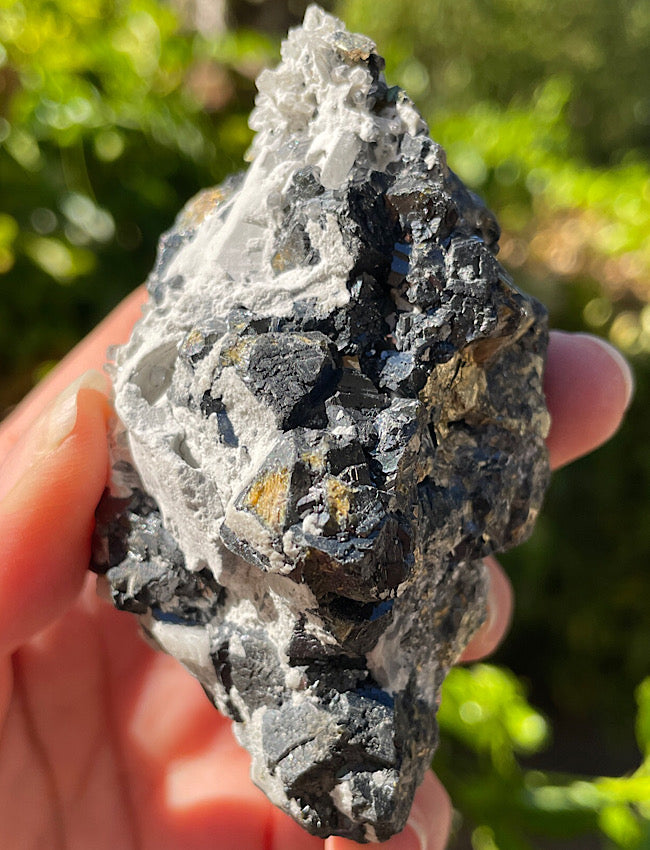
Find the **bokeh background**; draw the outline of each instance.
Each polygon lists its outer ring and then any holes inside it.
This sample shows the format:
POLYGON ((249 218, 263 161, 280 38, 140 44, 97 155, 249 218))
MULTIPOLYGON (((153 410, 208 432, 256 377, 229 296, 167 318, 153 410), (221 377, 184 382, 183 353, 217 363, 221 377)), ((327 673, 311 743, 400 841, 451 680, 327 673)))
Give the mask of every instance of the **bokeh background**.
MULTIPOLYGON (((430 123, 433 136, 446 147, 450 164, 496 211, 503 228, 501 259, 519 283, 547 303, 554 327, 600 334, 619 346, 634 364, 638 390, 626 424, 610 444, 556 475, 534 539, 503 558, 517 593, 517 609, 510 637, 490 663, 456 670, 448 677, 440 716, 442 740, 435 766, 449 787, 457 811, 453 847, 475 850, 650 848, 650 448, 647 431, 650 361, 650 2, 636 0, 343 0, 323 4, 344 18, 349 28, 373 36, 387 60, 387 77, 407 90, 430 123)), ((144 279, 153 261, 157 239, 189 196, 240 168, 252 134, 247 125, 257 72, 277 59, 282 32, 301 19, 305 3, 270 0, 0 0, 0 417, 6 413, 117 302, 144 279)))

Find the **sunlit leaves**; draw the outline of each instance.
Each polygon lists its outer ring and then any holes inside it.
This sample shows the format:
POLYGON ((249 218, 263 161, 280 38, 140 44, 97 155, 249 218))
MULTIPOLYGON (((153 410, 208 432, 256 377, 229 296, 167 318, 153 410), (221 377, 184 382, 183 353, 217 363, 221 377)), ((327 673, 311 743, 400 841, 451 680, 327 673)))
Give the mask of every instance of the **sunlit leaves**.
POLYGON ((265 35, 226 31, 209 39, 182 22, 175 6, 155 0, 0 0, 0 179, 3 211, 20 231, 15 235, 0 234, 0 272, 3 276, 2 311, 29 326, 20 332, 13 321, 1 321, 0 356, 4 367, 24 369, 22 391, 28 389, 34 358, 48 360, 63 351, 147 274, 157 238, 189 195, 242 167, 242 156, 252 137, 245 121, 253 101, 253 78, 278 47, 265 35))
POLYGON ((508 770, 514 762, 516 753, 533 753, 541 749, 548 739, 549 731, 545 719, 527 703, 522 683, 508 670, 483 664, 468 668, 455 668, 449 674, 443 686, 443 697, 438 717, 441 729, 459 739, 476 751, 489 754, 497 769, 508 770))
MULTIPOLYGON (((447 149, 450 166, 492 203, 504 228, 503 259, 544 290, 566 286, 577 278, 600 288, 613 305, 606 323, 595 326, 631 355, 650 352, 650 339, 642 333, 638 312, 650 299, 650 167, 646 159, 650 144, 650 100, 642 81, 650 77, 650 27, 647 3, 594 0, 494 0, 488 4, 467 0, 406 0, 398 4, 386 4, 381 14, 373 14, 370 0, 342 0, 338 6, 351 26, 367 30, 385 49, 390 78, 410 91, 431 122, 434 135, 447 149)), ((561 291, 547 295, 547 300, 563 299, 561 291)))
POLYGON ((637 734, 646 759, 637 770, 627 776, 581 778, 526 769, 522 765, 522 758, 541 751, 549 743, 549 729, 545 718, 528 703, 522 683, 508 670, 485 663, 468 668, 457 668, 451 671, 443 687, 442 701, 438 716, 444 743, 434 765, 449 787, 453 800, 467 818, 476 825, 472 832, 472 847, 476 850, 512 849, 527 850, 535 846, 534 839, 541 836, 566 837, 588 833, 605 835, 617 848, 631 849, 645 847, 650 835, 650 679, 645 680, 637 690, 638 707, 637 734), (464 750, 460 752, 454 742, 462 742, 464 750), (473 760, 468 761, 467 753, 474 753, 473 760))
POLYGON ((643 837, 643 828, 638 819, 628 806, 612 804, 604 806, 599 815, 599 825, 604 834, 608 836, 618 847, 631 848, 638 847, 643 837))
POLYGON ((87 250, 70 246, 59 238, 28 235, 24 238, 25 252, 41 269, 58 282, 64 284, 71 282, 74 278, 88 273, 94 269, 95 261, 93 253, 87 250))

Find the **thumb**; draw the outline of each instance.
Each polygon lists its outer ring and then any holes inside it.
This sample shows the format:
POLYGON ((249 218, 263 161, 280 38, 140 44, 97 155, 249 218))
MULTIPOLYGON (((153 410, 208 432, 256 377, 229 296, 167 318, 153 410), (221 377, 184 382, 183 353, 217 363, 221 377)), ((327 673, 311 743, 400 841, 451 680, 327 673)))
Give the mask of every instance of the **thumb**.
POLYGON ((52 402, 15 445, 0 469, 0 653, 9 652, 58 616, 70 605, 80 590, 88 563, 95 508, 105 485, 108 465, 106 431, 110 408, 106 395, 107 381, 99 372, 87 372, 52 402))

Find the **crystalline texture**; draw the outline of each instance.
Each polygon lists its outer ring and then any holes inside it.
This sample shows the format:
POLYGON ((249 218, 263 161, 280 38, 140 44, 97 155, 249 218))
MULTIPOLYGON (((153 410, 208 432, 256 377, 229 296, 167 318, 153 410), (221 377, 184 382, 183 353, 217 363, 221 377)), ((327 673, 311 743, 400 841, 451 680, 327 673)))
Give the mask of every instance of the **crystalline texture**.
POLYGON ((383 80, 383 61, 367 38, 346 33, 341 22, 311 6, 302 27, 289 33, 278 69, 262 73, 251 124, 257 131, 248 172, 192 199, 161 243, 157 264, 149 279, 150 301, 128 344, 115 353, 114 381, 120 425, 113 431, 113 483, 100 504, 93 567, 104 576, 117 607, 137 614, 147 635, 197 676, 217 708, 234 719, 238 737, 253 755, 253 781, 314 835, 345 835, 361 842, 383 840, 401 828, 437 742, 436 709, 443 676, 485 617, 486 577, 481 558, 522 541, 531 530, 549 476, 544 441, 548 427, 541 382, 547 335, 542 305, 518 291, 495 258, 499 229, 491 213, 454 175, 409 98, 383 80))

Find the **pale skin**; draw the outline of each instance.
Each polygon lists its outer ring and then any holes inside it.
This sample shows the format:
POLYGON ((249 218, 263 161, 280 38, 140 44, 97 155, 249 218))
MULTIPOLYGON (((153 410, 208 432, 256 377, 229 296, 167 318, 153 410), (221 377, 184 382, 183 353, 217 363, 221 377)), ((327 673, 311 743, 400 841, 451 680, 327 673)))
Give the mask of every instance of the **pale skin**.
MULTIPOLYGON (((88 369, 102 369, 107 345, 126 341, 145 296, 138 289, 63 361, 0 427, 0 847, 17 850, 339 850, 359 846, 342 838, 314 839, 270 804, 248 779, 249 758, 235 743, 229 723, 213 709, 198 684, 173 659, 155 652, 141 639, 135 618, 118 612, 96 595, 94 577, 87 573, 94 510, 107 481, 108 461, 105 434, 111 411, 106 384, 96 372, 61 397, 60 393, 88 369)), ((597 447, 617 430, 632 393, 630 371, 618 353, 587 335, 553 334, 545 387, 553 424, 547 443, 554 469, 597 447)), ((444 789, 430 772, 417 793, 409 826, 382 846, 386 850, 443 850, 449 834, 451 807, 444 789)), ((467 661, 485 656, 495 648, 507 628, 512 604, 508 581, 495 561, 489 564, 492 581, 489 619, 461 659, 467 661)))

